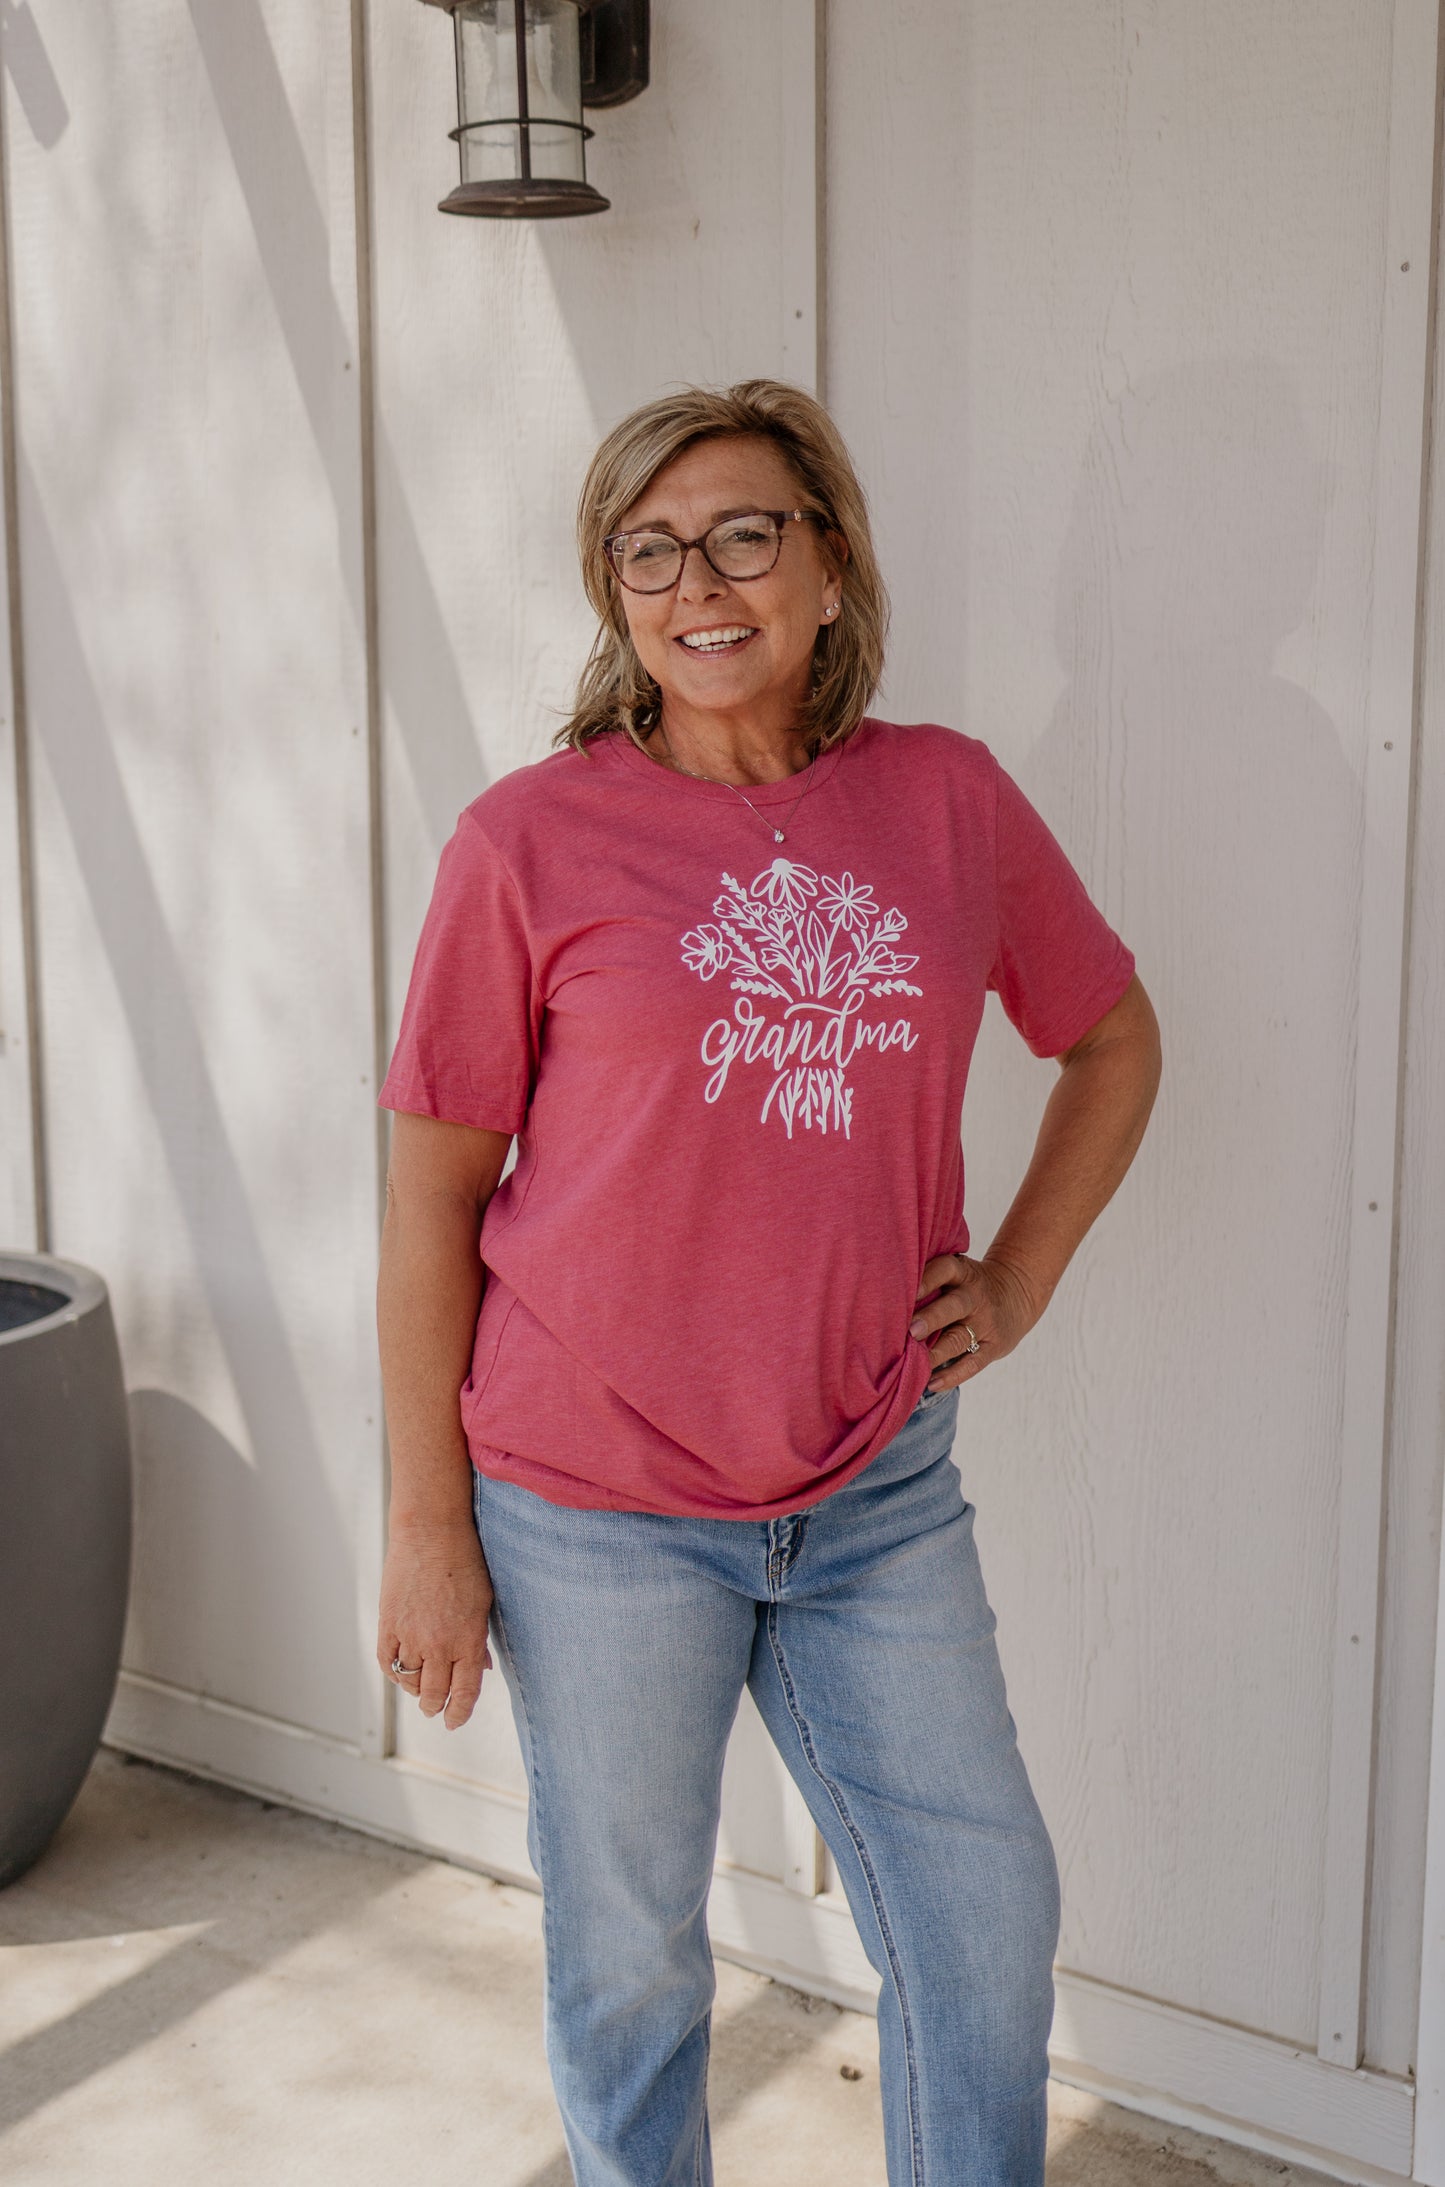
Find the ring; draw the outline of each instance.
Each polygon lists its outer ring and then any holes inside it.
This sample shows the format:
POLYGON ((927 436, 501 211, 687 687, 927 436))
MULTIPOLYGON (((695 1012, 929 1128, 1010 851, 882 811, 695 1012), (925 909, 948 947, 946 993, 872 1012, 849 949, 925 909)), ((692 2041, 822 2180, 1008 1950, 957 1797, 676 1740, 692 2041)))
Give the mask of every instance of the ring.
POLYGON ((392 1673, 404 1676, 419 1675, 422 1665, 409 1667, 403 1665, 399 1653, 389 1666, 392 1673))
POLYGON ((962 1325, 971 1341, 965 1349, 964 1356, 970 1356, 980 1348, 980 1341, 969 1324, 966 1322, 962 1325))

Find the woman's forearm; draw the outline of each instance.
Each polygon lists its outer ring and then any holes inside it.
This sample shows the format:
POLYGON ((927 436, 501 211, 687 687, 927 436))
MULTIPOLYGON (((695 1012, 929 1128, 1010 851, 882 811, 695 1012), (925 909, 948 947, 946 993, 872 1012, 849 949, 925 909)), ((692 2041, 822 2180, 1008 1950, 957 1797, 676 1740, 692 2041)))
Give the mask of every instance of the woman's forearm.
POLYGON ((483 1281, 479 1250, 480 1210, 472 1198, 431 1193, 401 1199, 389 1192, 382 1233, 377 1295, 378 1334, 391 1465, 390 1530, 471 1525, 472 1469, 457 1396, 469 1372, 483 1281))
POLYGON ((1157 1022, 1141 987, 1132 999, 1127 1028, 1071 1054, 1049 1096, 1028 1171, 984 1258, 1006 1266, 1018 1276, 1034 1303, 1036 1314, 1042 1313, 1078 1245, 1122 1181, 1142 1140, 1160 1078, 1160 1052, 1157 1022))

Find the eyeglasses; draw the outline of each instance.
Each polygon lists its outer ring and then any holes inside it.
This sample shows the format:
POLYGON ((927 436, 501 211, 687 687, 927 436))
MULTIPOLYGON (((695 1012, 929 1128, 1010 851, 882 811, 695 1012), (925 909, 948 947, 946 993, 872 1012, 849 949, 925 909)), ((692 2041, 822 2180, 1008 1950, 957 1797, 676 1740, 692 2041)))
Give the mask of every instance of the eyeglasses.
POLYGON ((684 541, 665 531, 641 531, 612 534, 601 543, 610 564, 623 586, 639 594, 670 590, 681 578, 689 551, 697 546, 714 572, 731 581, 748 581, 765 575, 775 566, 780 552, 784 524, 810 519, 823 523, 818 511, 796 509, 789 511, 757 511, 721 520, 698 538, 684 541))

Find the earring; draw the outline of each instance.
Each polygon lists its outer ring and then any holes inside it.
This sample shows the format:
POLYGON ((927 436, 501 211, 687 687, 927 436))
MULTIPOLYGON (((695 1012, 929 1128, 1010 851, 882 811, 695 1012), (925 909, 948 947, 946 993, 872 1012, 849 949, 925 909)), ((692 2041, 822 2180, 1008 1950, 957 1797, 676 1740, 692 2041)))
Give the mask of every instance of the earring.
POLYGON ((837 604, 830 604, 826 610, 827 616, 833 616, 838 612, 838 608, 837 604))

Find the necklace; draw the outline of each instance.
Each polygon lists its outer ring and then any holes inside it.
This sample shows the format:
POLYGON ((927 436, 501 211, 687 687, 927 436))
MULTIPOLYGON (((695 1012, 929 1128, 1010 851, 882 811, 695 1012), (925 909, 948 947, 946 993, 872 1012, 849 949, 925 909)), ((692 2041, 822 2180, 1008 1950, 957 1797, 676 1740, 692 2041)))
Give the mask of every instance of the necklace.
MULTIPOLYGON (((785 829, 765 817, 737 786, 717 778, 709 777, 687 767, 677 758, 660 720, 658 725, 669 756, 675 766, 695 779, 731 789, 739 796, 758 820, 772 833, 774 841, 780 843, 785 840, 785 829)), ((800 803, 811 786, 817 758, 816 752, 807 772, 807 781, 786 816, 790 825, 800 803)))

